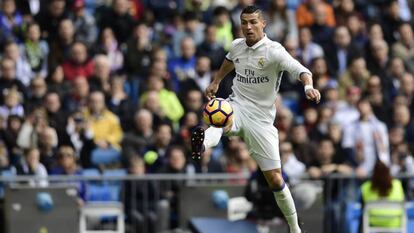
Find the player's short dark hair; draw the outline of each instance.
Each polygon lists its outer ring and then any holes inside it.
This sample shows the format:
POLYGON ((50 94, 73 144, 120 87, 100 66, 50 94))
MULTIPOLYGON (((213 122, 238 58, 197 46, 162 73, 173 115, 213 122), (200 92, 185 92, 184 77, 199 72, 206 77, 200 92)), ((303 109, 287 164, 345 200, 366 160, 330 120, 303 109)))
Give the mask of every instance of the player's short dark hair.
POLYGON ((244 14, 250 14, 257 13, 261 15, 262 15, 262 13, 261 9, 254 5, 249 5, 251 6, 247 6, 242 10, 241 15, 244 14))

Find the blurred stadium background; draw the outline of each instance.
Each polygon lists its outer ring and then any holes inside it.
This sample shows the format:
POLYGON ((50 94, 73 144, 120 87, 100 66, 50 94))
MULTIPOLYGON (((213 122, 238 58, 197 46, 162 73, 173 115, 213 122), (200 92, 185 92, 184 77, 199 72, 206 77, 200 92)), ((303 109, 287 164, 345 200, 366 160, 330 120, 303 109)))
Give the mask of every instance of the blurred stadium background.
MULTIPOLYGON (((314 86, 320 90, 323 98, 319 106, 306 101, 301 84, 284 73, 277 105, 277 118, 274 125, 279 129, 280 149, 285 176, 289 183, 305 228, 309 232, 355 233, 367 226, 360 225, 370 205, 361 203, 361 184, 370 178, 378 157, 385 163, 393 178, 402 182, 405 202, 370 203, 384 209, 400 208, 402 215, 401 232, 414 232, 413 182, 414 166, 413 154, 414 142, 414 39, 412 27, 414 4, 412 0, 84 0, 0 0, 0 214, 0 232, 21 233, 126 232, 130 233, 179 232, 219 233, 224 232, 289 232, 243 140, 236 138, 223 138, 218 147, 208 151, 200 162, 191 161, 189 141, 191 129, 201 123, 201 109, 206 100, 202 93, 219 67, 233 40, 241 36, 239 15, 244 6, 255 4, 262 8, 267 23, 266 32, 268 37, 283 44, 290 54, 313 71, 314 86)), ((225 98, 230 95, 233 73, 221 83, 218 96, 225 98)))

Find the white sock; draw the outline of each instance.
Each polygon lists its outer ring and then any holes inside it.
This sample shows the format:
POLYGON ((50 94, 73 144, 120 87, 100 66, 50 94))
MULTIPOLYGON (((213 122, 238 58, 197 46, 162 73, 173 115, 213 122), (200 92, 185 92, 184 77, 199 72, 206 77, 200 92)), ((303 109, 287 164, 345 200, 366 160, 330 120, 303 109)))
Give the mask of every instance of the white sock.
POLYGON ((223 128, 218 128, 210 126, 205 132, 205 136, 203 144, 204 144, 206 150, 213 147, 216 146, 219 142, 223 133, 223 128))
POLYGON ((290 229, 290 233, 301 233, 301 230, 298 224, 298 220, 295 205, 289 189, 287 185, 283 183, 283 187, 279 190, 273 190, 274 196, 279 207, 286 219, 288 223, 290 229))

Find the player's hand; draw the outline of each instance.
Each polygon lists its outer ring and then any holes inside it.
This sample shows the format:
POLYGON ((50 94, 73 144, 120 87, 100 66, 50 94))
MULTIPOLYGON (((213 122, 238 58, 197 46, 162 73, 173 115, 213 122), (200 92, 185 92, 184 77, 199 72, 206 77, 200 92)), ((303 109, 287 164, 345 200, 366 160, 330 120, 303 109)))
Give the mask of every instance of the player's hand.
POLYGON ((315 103, 319 103, 321 98, 321 96, 320 92, 316 89, 312 88, 312 89, 307 90, 305 94, 307 99, 308 99, 315 102, 315 103))
POLYGON ((219 87, 219 83, 217 83, 213 81, 206 89, 205 92, 206 98, 207 96, 208 100, 210 100, 216 97, 215 96, 215 95, 219 87))

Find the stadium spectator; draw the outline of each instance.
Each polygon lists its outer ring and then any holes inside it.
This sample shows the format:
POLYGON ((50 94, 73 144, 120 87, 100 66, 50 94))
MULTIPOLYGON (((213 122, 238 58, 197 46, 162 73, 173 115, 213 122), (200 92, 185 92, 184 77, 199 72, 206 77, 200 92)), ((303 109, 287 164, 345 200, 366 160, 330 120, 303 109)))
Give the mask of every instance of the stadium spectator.
POLYGON ((401 81, 399 91, 400 94, 405 97, 407 102, 407 106, 409 106, 411 110, 411 113, 414 114, 414 76, 410 73, 407 72, 401 77, 401 81))
POLYGON ((315 12, 315 9, 320 6, 322 12, 325 16, 323 17, 327 17, 324 19, 326 24, 330 26, 335 26, 336 23, 334 14, 333 7, 327 3, 321 0, 306 0, 301 3, 298 8, 296 12, 296 20, 299 27, 307 26, 308 27, 313 25, 315 21, 315 18, 319 12, 315 12))
POLYGON ((309 165, 308 171, 309 175, 313 178, 320 178, 328 176, 335 173, 344 174, 352 174, 353 170, 351 166, 346 163, 342 158, 336 156, 335 149, 334 145, 332 141, 328 139, 322 139, 318 145, 318 151, 317 155, 314 159, 309 165))
POLYGON ((65 134, 67 122, 67 114, 62 107, 61 100, 59 96, 56 92, 48 92, 44 97, 43 105, 45 109, 47 116, 48 121, 50 126, 55 129, 58 135, 59 141, 60 142, 63 138, 65 134))
POLYGON ((33 21, 33 17, 39 13, 41 6, 40 0, 21 0, 16 2, 17 7, 23 16, 25 22, 28 22, 33 21))
POLYGON ((398 57, 392 57, 390 61, 387 70, 388 74, 387 75, 389 78, 388 82, 383 85, 383 89, 382 90, 388 100, 393 100, 394 98, 398 93, 401 86, 401 81, 404 74, 407 73, 407 70, 404 62, 405 61, 398 57))
POLYGON ((120 143, 122 139, 123 133, 119 119, 116 115, 107 109, 105 102, 104 93, 97 91, 90 93, 88 107, 84 113, 86 121, 89 121, 93 137, 94 143, 96 144, 96 148, 91 153, 91 160, 94 165, 99 166, 120 162, 120 143))
POLYGON ((312 33, 309 27, 303 27, 299 29, 299 47, 297 50, 297 56, 306 66, 310 66, 312 60, 318 57, 322 57, 324 56, 324 52, 321 46, 317 44, 312 41, 312 33))
POLYGON ((384 36, 387 43, 391 44, 395 43, 397 37, 396 36, 398 33, 398 28, 399 26, 403 21, 401 17, 400 10, 399 0, 392 0, 386 2, 386 6, 384 8, 383 14, 381 18, 381 25, 384 31, 384 36))
POLYGON ((213 158, 212 155, 212 149, 209 149, 205 151, 203 156, 199 163, 196 163, 194 164, 195 168, 195 172, 198 173, 204 174, 209 173, 222 173, 225 171, 221 163, 213 158))
POLYGON ((409 108, 405 105, 395 105, 393 106, 392 125, 404 127, 405 131, 404 138, 407 143, 414 143, 414 124, 412 120, 409 108))
POLYGON ((19 11, 18 12, 16 8, 16 4, 15 0, 5 0, 1 2, 0 21, 0 28, 1 32, 0 41, 4 43, 4 42, 8 41, 19 40, 21 36, 23 29, 23 25, 24 23, 23 18, 19 11))
POLYGON ((265 29, 266 35, 271 39, 280 42, 284 41, 287 37, 296 39, 298 36, 298 30, 296 22, 296 18, 294 10, 288 8, 286 4, 286 0, 273 0, 269 2, 268 11, 265 14, 265 18, 267 22, 267 25, 265 29))
POLYGON ((332 78, 328 71, 327 60, 323 57, 316 57, 311 61, 311 65, 310 68, 312 72, 314 81, 314 85, 317 89, 322 90, 324 90, 328 85, 330 83, 333 81, 335 82, 335 80, 332 80, 332 78))
POLYGON ((365 89, 367 80, 369 79, 370 75, 370 71, 371 70, 367 69, 366 62, 364 58, 360 56, 356 57, 355 57, 349 61, 348 66, 346 70, 339 79, 339 93, 341 98, 343 99, 347 96, 346 95, 347 90, 351 87, 357 87, 361 89, 365 89))
MULTIPOLYGON (((241 34, 241 23, 240 16, 243 9, 248 6, 253 5, 254 5, 255 1, 256 0, 238 0, 234 7, 233 8, 229 8, 227 9, 232 9, 230 13, 231 19, 234 25, 234 31, 236 35, 239 34, 241 34)), ((228 4, 231 2, 229 1, 224 1, 228 4)))
POLYGON ((88 101, 88 97, 90 94, 89 85, 87 80, 86 77, 80 76, 79 75, 71 84, 71 88, 67 95, 63 97, 64 99, 63 103, 64 107, 68 112, 72 112, 83 108, 86 107, 88 101))
POLYGON ((213 25, 207 25, 204 32, 204 38, 203 42, 199 45, 197 47, 197 54, 198 58, 206 56, 210 59, 211 65, 211 69, 214 70, 218 70, 221 64, 222 63, 218 62, 225 58, 225 51, 223 47, 217 40, 217 30, 216 26, 212 24, 213 25))
POLYGON ((22 126, 17 137, 17 144, 20 148, 25 149, 33 147, 37 148, 39 144, 39 135, 49 128, 46 113, 43 108, 35 108, 32 112, 28 113, 22 126))
POLYGON ((278 113, 275 120, 275 125, 279 132, 279 137, 280 141, 283 141, 287 138, 292 126, 293 126, 294 121, 294 117, 292 111, 289 109, 283 106, 283 107, 277 110, 278 113))
POLYGON ((57 38, 60 33, 61 21, 68 17, 68 13, 66 10, 66 0, 51 0, 46 3, 46 7, 42 7, 44 8, 35 16, 35 21, 39 23, 42 32, 42 36, 47 39, 49 43, 53 41, 57 38))
POLYGON ((94 149, 95 145, 93 141, 93 133, 90 122, 86 121, 84 114, 80 111, 76 111, 67 118, 66 131, 67 135, 65 139, 61 141, 61 145, 70 145, 74 148, 76 157, 78 158, 80 163, 83 168, 87 168, 92 167, 90 156, 91 151, 94 149))
POLYGON ((9 42, 4 45, 4 51, 3 56, 14 61, 16 65, 16 78, 20 80, 27 87, 30 83, 30 81, 33 77, 33 73, 32 73, 30 65, 22 55, 21 55, 18 44, 14 42, 9 42))
POLYGON ((339 96, 339 92, 337 88, 338 86, 338 82, 335 80, 330 80, 322 90, 323 94, 324 94, 322 98, 322 103, 326 105, 334 110, 334 115, 337 110, 343 106, 345 101, 341 100, 339 96))
POLYGON ((34 178, 29 180, 28 184, 33 187, 46 187, 50 184, 49 183, 46 178, 47 178, 48 174, 46 169, 42 163, 40 163, 40 153, 38 149, 32 147, 27 149, 26 149, 24 153, 24 158, 21 162, 21 163, 16 166, 17 175, 30 175, 35 176, 34 178))
MULTIPOLYGON (((170 227, 174 228, 178 226, 179 206, 180 197, 179 199, 180 188, 183 184, 183 180, 174 180, 172 181, 168 181, 167 180, 168 184, 164 182, 160 185, 161 189, 161 194, 162 198, 167 199, 170 205, 171 210, 170 213, 170 227)), ((170 174, 186 174, 188 171, 188 167, 185 153, 184 149, 178 146, 173 146, 166 151, 166 163, 160 168, 159 173, 170 174)))
POLYGON ((101 54, 99 54, 94 57, 94 73, 88 79, 89 86, 91 91, 100 91, 107 95, 110 93, 110 82, 111 76, 110 61, 107 55, 101 54))
MULTIPOLYGON (((161 222, 160 216, 157 216, 157 206, 156 202, 159 197, 157 196, 158 190, 154 181, 126 181, 123 192, 130 198, 125 198, 124 204, 125 206, 125 213, 127 217, 126 222, 131 225, 130 228, 141 229, 146 225, 149 229, 149 231, 154 232, 161 222)), ((145 176, 146 172, 145 163, 143 159, 137 155, 135 155, 128 160, 128 174, 132 176, 139 177, 145 176)))
POLYGON ((184 109, 176 94, 174 92, 167 90, 164 86, 164 81, 159 77, 151 75, 148 79, 148 92, 143 93, 140 99, 142 107, 151 97, 151 95, 156 95, 159 102, 159 111, 161 115, 165 117, 176 125, 177 125, 179 120, 184 114, 184 109))
POLYGON ((383 93, 383 86, 379 77, 375 75, 373 75, 368 79, 366 89, 364 94, 363 95, 367 97, 369 100, 373 109, 373 111, 376 117, 381 121, 387 124, 388 125, 390 124, 391 120, 389 112, 391 112, 392 111, 391 102, 383 93))
POLYGON ((332 37, 334 33, 334 26, 331 26, 327 21, 328 16, 327 15, 326 8, 323 4, 325 3, 321 2, 320 4, 315 5, 314 10, 313 8, 314 16, 314 21, 310 28, 313 35, 313 41, 319 44, 323 47, 325 47, 332 41, 332 37))
POLYGON ((407 22, 401 24, 398 29, 399 34, 399 38, 398 39, 392 46, 392 54, 397 57, 400 58, 408 63, 411 71, 413 71, 414 69, 414 35, 412 26, 407 22))
POLYGON ((368 100, 363 97, 358 103, 357 107, 360 115, 359 119, 349 124, 348 126, 344 128, 344 133, 342 145, 346 151, 348 158, 353 161, 353 165, 356 169, 356 175, 360 177, 365 177, 373 171, 376 159, 379 158, 388 164, 390 163, 389 146, 388 131, 385 124, 377 119, 373 113, 372 108, 368 100))
POLYGON ((38 146, 37 144, 40 154, 40 162, 44 165, 48 172, 50 172, 52 168, 52 167, 56 165, 56 155, 58 144, 58 139, 57 134, 55 129, 51 127, 47 127, 39 133, 38 146))
POLYGON ((21 93, 20 93, 15 89, 13 88, 3 92, 4 102, 4 104, 0 106, 0 113, 1 117, 5 120, 7 120, 10 115, 15 115, 20 117, 24 117, 24 111, 22 97, 21 93))
POLYGON ((110 86, 110 92, 107 99, 107 106, 110 111, 117 115, 120 120, 122 128, 127 129, 130 125, 133 113, 135 109, 126 92, 125 91, 125 87, 126 77, 120 75, 116 76, 111 79, 110 86))
POLYGON ((347 19, 354 14, 356 10, 354 0, 339 0, 334 7, 335 21, 338 26, 342 26, 346 24, 347 19))
POLYGON ((335 115, 334 113, 333 119, 334 119, 341 124, 342 128, 346 128, 348 124, 358 119, 360 115, 356 107, 358 102, 361 97, 361 89, 357 87, 349 87, 346 93, 347 93, 345 101, 347 101, 343 104, 339 104, 337 101, 337 105, 333 106, 335 110, 335 115))
POLYGON ((132 33, 131 27, 133 29, 135 21, 129 12, 129 4, 128 0, 114 0, 110 9, 103 14, 98 24, 100 29, 103 29, 108 27, 112 29, 118 42, 121 44, 125 43, 132 33))
POLYGON ((168 158, 167 153, 168 149, 172 146, 172 140, 174 136, 171 126, 167 123, 159 123, 156 128, 154 140, 152 144, 145 148, 144 161, 145 159, 149 170, 147 171, 153 173, 157 173, 167 162, 168 158), (155 152, 156 156, 155 161, 149 162, 149 158, 147 152, 155 152))
MULTIPOLYGON (((64 19, 59 22, 58 27, 58 33, 52 41, 49 41, 49 46, 50 50, 47 63, 49 67, 55 67, 62 64, 66 59, 69 59, 70 55, 71 48, 75 41, 75 31, 73 23, 70 19, 64 19)), ((57 1, 59 0, 54 0, 57 1)))
POLYGON ((351 36, 348 29, 344 26, 339 26, 335 28, 333 43, 329 44, 325 49, 326 58, 330 72, 336 76, 336 77, 340 77, 344 72, 346 70, 347 66, 352 59, 357 56, 361 55, 360 50, 356 45, 352 43, 351 36))
POLYGON ((300 180, 300 179, 306 172, 306 168, 305 164, 299 161, 296 157, 293 151, 293 148, 291 143, 287 141, 280 143, 280 152, 282 164, 283 168, 284 166, 284 171, 289 181, 289 184, 293 185, 297 184, 300 180))
POLYGON ((133 127, 127 130, 124 135, 122 142, 123 158, 123 162, 127 162, 136 154, 140 154, 140 155, 144 154, 144 149, 148 147, 154 143, 155 132, 154 131, 153 117, 150 111, 145 109, 139 109, 135 114, 133 121, 133 127))
MULTIPOLYGON (((82 169, 78 166, 77 162, 77 158, 74 150, 71 146, 67 145, 61 145, 58 149, 56 156, 57 164, 51 169, 50 175, 61 175, 82 176, 82 169)), ((86 185, 84 181, 66 181, 65 184, 70 185, 75 185, 77 189, 79 197, 83 200, 85 199, 86 189, 86 185)))
POLYGON ((250 153, 247 146, 244 141, 240 141, 234 153, 229 154, 227 158, 225 170, 228 173, 243 174, 247 175, 252 173, 257 170, 257 165, 253 158, 250 155, 250 153))
POLYGON ((26 111, 29 112, 33 109, 39 107, 43 106, 43 99, 45 96, 48 90, 46 82, 44 78, 39 76, 36 76, 31 80, 28 92, 28 96, 27 101, 25 107, 26 111))
POLYGON ((71 84, 68 81, 64 80, 64 75, 63 70, 61 66, 56 66, 51 68, 49 73, 45 80, 46 80, 47 85, 48 87, 48 91, 58 93, 61 98, 65 97, 69 92, 71 88, 71 84))
POLYGON ((194 78, 195 73, 196 59, 195 54, 196 50, 194 40, 190 37, 185 37, 181 42, 181 56, 177 58, 173 59, 168 62, 168 69, 171 74, 171 79, 172 87, 173 91, 177 92, 181 92, 181 82, 182 82, 189 78, 194 78))
MULTIPOLYGON (((414 159, 412 154, 409 149, 409 144, 408 146, 406 142, 402 142, 396 146, 392 151, 391 149, 391 163, 390 170, 392 175, 404 174, 405 173, 412 175, 414 171, 414 159)), ((409 183, 409 190, 412 191, 412 185, 413 184, 409 183)))
POLYGON ((125 58, 124 67, 126 71, 132 77, 140 80, 144 80, 148 74, 151 64, 151 57, 153 50, 153 46, 151 43, 151 29, 143 22, 139 22, 134 28, 133 34, 127 42, 127 48, 125 54, 125 58))
POLYGON ((15 167, 11 165, 9 157, 9 154, 5 145, 3 143, 1 144, 0 145, 0 172, 7 171, 11 171, 15 173, 15 167))
POLYGON ((292 144, 294 153, 299 161, 303 163, 307 166, 309 166, 311 162, 316 155, 316 147, 314 143, 310 140, 307 134, 306 129, 303 123, 301 122, 296 122, 292 127, 290 130, 289 135, 288 133, 289 140, 292 144))
POLYGON ((348 29, 350 33, 352 42, 353 43, 360 48, 363 48, 368 40, 367 35, 366 29, 366 25, 364 21, 360 15, 356 14, 353 14, 348 17, 345 25, 348 29))
POLYGON ((192 89, 187 92, 185 97, 184 100, 184 104, 185 112, 193 112, 197 113, 197 117, 201 117, 203 108, 202 109, 203 103, 203 94, 200 90, 196 89, 192 89))
POLYGON ((100 41, 97 49, 97 53, 101 53, 105 54, 108 58, 109 59, 110 69, 112 73, 119 71, 123 66, 124 61, 124 57, 120 49, 117 41, 114 35, 114 33, 112 29, 108 27, 103 29, 100 36, 100 41))
POLYGON ((49 44, 45 41, 41 39, 41 33, 39 24, 32 22, 26 26, 25 39, 24 43, 20 47, 22 55, 29 64, 32 72, 34 76, 39 75, 43 77, 46 77, 48 73, 48 64, 47 59, 49 52, 49 44))
POLYGON ((19 161, 22 153, 21 149, 18 145, 17 142, 17 138, 23 122, 22 118, 14 115, 12 115, 8 117, 6 125, 1 125, 0 128, 0 138, 4 143, 7 148, 9 155, 10 162, 13 166, 14 165, 19 161))
MULTIPOLYGON (((0 82, 0 93, 4 95, 5 91, 9 90, 14 88, 15 89, 20 93, 23 95, 23 99, 27 99, 27 92, 26 88, 22 82, 18 79, 16 77, 16 63, 11 59, 7 58, 3 58, 0 63, 0 69, 1 73, 0 82)), ((3 99, 1 99, 1 103, 4 103, 3 99)))
POLYGON ((93 46, 96 40, 98 32, 95 21, 95 19, 85 8, 85 0, 75 0, 70 2, 72 2, 71 11, 69 17, 71 20, 73 22, 76 34, 76 40, 80 41, 84 43, 88 46, 93 46))
POLYGON ((70 58, 66 60, 62 63, 63 73, 64 71, 65 80, 72 81, 78 77, 83 76, 87 78, 93 74, 93 60, 89 58, 89 57, 86 45, 80 42, 76 42, 71 46, 70 53, 70 58))
POLYGON ((217 41, 221 44, 226 51, 230 50, 231 43, 233 40, 233 28, 230 19, 230 13, 225 7, 219 6, 214 9, 213 16, 213 22, 216 27, 217 31, 216 32, 216 37, 217 41))
POLYGON ((389 47, 387 43, 383 40, 374 40, 376 41, 372 41, 370 51, 372 58, 373 59, 367 60, 367 66, 373 75, 374 74, 378 75, 381 79, 382 83, 387 84, 388 79, 390 78, 386 77, 387 71, 387 65, 388 67, 390 61, 389 52, 389 47))
POLYGON ((181 44, 184 39, 184 38, 191 37, 194 43, 196 47, 197 46, 203 42, 204 38, 203 29, 204 31, 204 26, 199 20, 194 12, 185 12, 183 15, 183 28, 177 30, 174 34, 172 38, 172 44, 174 53, 174 57, 179 57, 183 56, 183 52, 181 48, 181 44))

